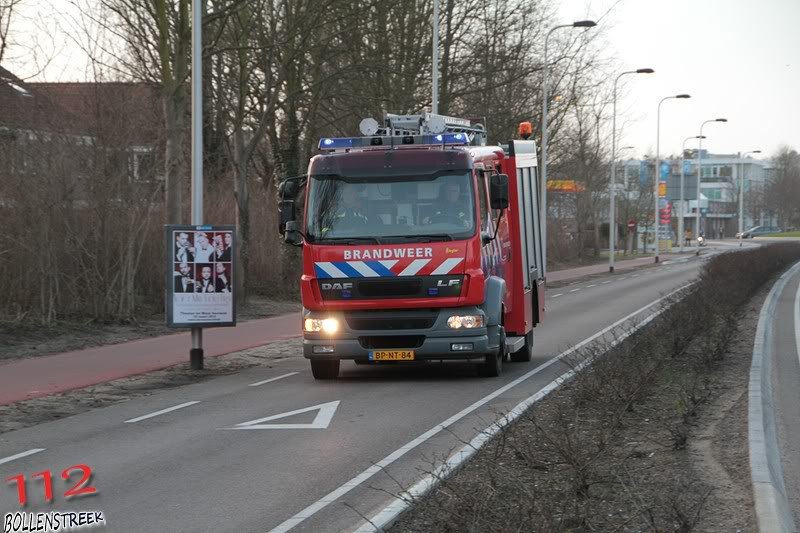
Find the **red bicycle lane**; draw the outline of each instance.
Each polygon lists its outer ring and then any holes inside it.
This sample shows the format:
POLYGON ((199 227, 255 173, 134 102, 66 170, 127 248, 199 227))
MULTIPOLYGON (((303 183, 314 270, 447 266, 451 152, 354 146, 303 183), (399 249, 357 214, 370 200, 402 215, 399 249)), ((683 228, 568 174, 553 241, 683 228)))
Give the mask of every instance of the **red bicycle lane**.
MULTIPOLYGON (((168 335, 56 354, 11 361, 0 365, 0 405, 62 392, 161 369, 189 361, 190 335, 187 331, 168 335)), ((261 346, 273 342, 300 336, 300 317, 299 312, 243 322, 232 328, 205 328, 203 337, 205 357, 213 357, 261 346)))

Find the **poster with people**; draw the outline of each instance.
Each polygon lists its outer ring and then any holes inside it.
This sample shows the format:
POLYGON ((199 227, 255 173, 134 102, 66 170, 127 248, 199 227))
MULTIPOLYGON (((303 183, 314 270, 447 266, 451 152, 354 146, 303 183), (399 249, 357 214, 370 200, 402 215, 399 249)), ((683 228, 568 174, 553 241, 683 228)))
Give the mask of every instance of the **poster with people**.
POLYGON ((236 321, 235 308, 234 260, 235 256, 235 229, 233 225, 209 226, 167 225, 166 230, 167 253, 169 260, 166 289, 167 326, 174 327, 234 326, 236 321))

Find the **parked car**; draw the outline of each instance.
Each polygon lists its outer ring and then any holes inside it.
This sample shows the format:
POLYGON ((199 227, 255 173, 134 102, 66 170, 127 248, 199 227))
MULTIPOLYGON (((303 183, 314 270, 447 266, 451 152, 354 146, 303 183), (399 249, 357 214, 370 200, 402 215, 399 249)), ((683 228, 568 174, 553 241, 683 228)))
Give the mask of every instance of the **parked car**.
POLYGON ((757 236, 761 236, 774 233, 781 233, 782 230, 780 228, 773 226, 756 226, 739 234, 737 233, 736 237, 747 238, 752 238, 757 236))

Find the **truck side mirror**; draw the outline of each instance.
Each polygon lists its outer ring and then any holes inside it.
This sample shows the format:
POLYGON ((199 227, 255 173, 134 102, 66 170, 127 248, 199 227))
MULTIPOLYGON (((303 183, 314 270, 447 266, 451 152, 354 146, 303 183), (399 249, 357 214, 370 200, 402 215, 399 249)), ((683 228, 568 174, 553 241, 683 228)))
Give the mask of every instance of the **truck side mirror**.
POLYGON ((287 179, 282 182, 279 187, 278 193, 281 200, 290 199, 294 199, 297 195, 299 188, 297 181, 294 179, 287 179))
POLYGON ((504 174, 493 174, 490 179, 490 198, 491 208, 497 210, 502 210, 508 208, 509 202, 509 196, 508 175, 504 174))
POLYGON ((293 246, 302 246, 303 242, 302 234, 298 229, 296 221, 292 220, 285 223, 284 242, 293 246))
POLYGON ((295 221, 296 217, 295 206, 295 200, 281 200, 278 202, 279 214, 279 234, 283 235, 287 229, 287 224, 290 222, 295 221))

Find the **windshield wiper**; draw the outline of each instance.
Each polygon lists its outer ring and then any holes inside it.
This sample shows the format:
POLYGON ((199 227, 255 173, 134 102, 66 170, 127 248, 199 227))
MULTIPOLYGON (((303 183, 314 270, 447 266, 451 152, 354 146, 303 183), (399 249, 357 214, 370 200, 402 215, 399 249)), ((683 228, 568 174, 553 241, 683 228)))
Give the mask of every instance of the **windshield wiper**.
POLYGON ((397 240, 401 242, 423 242, 446 241, 452 241, 455 239, 449 234, 443 233, 441 234, 427 234, 407 236, 399 236, 385 237, 385 239, 397 240))
POLYGON ((382 244, 380 240, 376 237, 333 237, 331 238, 320 238, 314 241, 321 244, 330 243, 354 244, 361 243, 371 243, 382 244))

